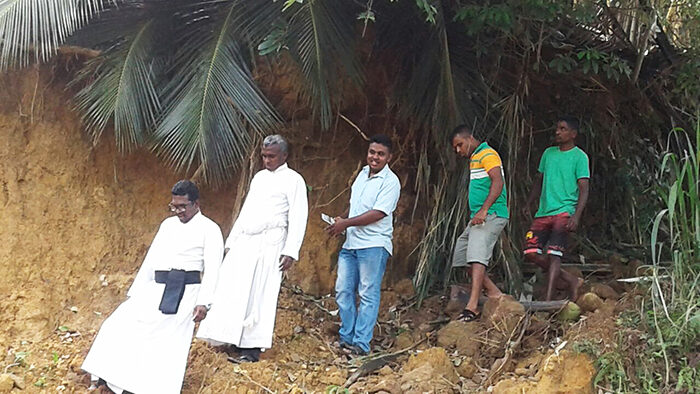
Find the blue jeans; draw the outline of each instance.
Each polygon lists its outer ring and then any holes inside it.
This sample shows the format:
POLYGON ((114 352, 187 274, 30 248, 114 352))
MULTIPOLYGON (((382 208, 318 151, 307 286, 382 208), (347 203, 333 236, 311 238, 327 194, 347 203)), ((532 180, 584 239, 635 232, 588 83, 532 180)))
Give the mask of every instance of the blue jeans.
POLYGON ((366 352, 370 351, 370 344, 373 334, 373 329, 378 315, 380 300, 380 291, 382 279, 389 254, 384 247, 372 247, 364 249, 341 249, 338 260, 337 278, 335 287, 337 303, 341 320, 340 340, 348 344, 357 346, 366 352), (360 303, 358 308, 356 301, 356 296, 359 292, 360 303))

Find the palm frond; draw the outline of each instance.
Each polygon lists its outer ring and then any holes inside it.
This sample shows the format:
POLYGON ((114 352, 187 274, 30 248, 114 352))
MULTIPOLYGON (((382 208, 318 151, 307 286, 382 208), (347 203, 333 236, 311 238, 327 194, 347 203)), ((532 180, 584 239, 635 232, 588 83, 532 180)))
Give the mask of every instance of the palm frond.
POLYGON ((86 24, 90 18, 101 11, 110 0, 0 0, 0 71, 16 65, 24 66, 33 60, 44 61, 51 57, 68 36, 86 24))
POLYGON ((474 66, 476 62, 470 58, 471 52, 463 40, 464 34, 460 27, 449 20, 445 10, 440 3, 435 3, 438 8, 435 24, 416 24, 416 20, 423 17, 415 12, 404 12, 401 17, 386 22, 380 19, 379 40, 382 46, 380 50, 387 48, 404 48, 404 52, 399 57, 404 60, 399 69, 405 71, 397 74, 395 97, 395 102, 400 117, 415 122, 421 127, 429 128, 440 143, 444 143, 444 135, 459 122, 473 124, 474 120, 484 114, 484 104, 488 89, 481 79, 479 72, 474 66))
POLYGON ((312 0, 286 11, 292 13, 289 22, 289 46, 291 55, 298 63, 307 82, 306 95, 319 117, 322 128, 328 129, 331 124, 334 100, 341 92, 341 82, 347 81, 359 86, 363 81, 361 68, 358 62, 353 30, 355 24, 354 3, 343 0, 312 0))
POLYGON ((171 81, 164 95, 165 114, 155 131, 156 144, 154 148, 174 169, 187 171, 197 164, 201 167, 201 176, 207 182, 218 185, 230 177, 234 168, 244 159, 253 133, 265 133, 279 126, 280 120, 275 110, 254 83, 235 31, 239 26, 237 1, 227 3, 220 11, 186 27, 187 33, 174 60, 171 81))
POLYGON ((127 151, 132 148, 143 144, 148 139, 148 131, 152 130, 160 109, 160 102, 154 82, 154 26, 155 22, 152 18, 141 23, 117 46, 89 62, 86 68, 82 70, 78 77, 77 81, 93 80, 76 94, 76 107, 83 114, 82 119, 94 142, 98 141, 109 122, 112 120, 116 143, 120 151, 127 151))

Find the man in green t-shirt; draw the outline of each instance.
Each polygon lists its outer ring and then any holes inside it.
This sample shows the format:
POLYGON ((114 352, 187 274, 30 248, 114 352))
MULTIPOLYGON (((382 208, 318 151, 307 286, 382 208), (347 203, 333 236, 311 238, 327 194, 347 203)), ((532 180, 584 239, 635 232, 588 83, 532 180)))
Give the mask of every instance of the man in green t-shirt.
POLYGON ((498 297, 503 294, 488 276, 486 269, 492 256, 493 249, 509 219, 503 167, 499 154, 485 142, 477 140, 466 125, 460 125, 453 131, 452 142, 455 153, 459 156, 469 160, 470 178, 468 192, 468 200, 471 213, 470 220, 466 228, 457 240, 454 248, 452 264, 453 268, 467 267, 467 271, 472 278, 470 298, 465 308, 457 319, 466 322, 479 318, 478 301, 483 289, 489 298, 498 297))
POLYGON ((555 137, 556 146, 547 148, 541 158, 536 179, 526 207, 526 214, 530 217, 529 208, 539 195, 539 207, 526 238, 524 253, 526 259, 536 264, 548 273, 546 300, 551 301, 555 281, 562 280, 569 286, 571 300, 576 301, 583 280, 561 269, 561 260, 567 246, 569 233, 577 229, 588 198, 590 175, 588 157, 575 143, 579 125, 578 120, 572 117, 561 117, 557 122, 555 137))

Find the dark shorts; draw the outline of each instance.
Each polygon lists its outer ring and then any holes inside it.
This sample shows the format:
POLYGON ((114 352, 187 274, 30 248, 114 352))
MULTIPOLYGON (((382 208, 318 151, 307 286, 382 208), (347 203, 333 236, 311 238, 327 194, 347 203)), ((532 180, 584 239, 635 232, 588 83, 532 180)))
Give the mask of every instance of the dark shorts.
POLYGON ((571 214, 565 212, 557 215, 540 217, 534 219, 530 228, 526 235, 524 254, 536 253, 542 254, 546 247, 547 254, 562 256, 567 248, 569 231, 565 228, 571 214))

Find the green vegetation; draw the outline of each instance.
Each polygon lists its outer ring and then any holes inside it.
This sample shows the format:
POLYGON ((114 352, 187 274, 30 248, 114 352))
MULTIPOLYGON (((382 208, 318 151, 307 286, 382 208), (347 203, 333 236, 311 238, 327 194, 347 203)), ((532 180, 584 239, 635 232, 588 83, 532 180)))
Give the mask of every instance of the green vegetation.
POLYGON ((639 285, 647 294, 638 297, 638 309, 621 311, 616 323, 619 327, 614 348, 603 349, 596 343, 585 341, 574 343, 573 350, 587 354, 594 360, 597 371, 594 384, 610 392, 695 392, 700 385, 700 376, 697 356, 700 333, 700 213, 698 150, 700 139, 700 123, 693 137, 678 128, 670 135, 667 151, 660 156, 654 195, 663 206, 654 220, 650 233, 652 265, 647 268, 652 280, 639 285))
POLYGON ((659 192, 665 206, 656 217, 651 234, 651 246, 653 266, 653 282, 650 288, 650 301, 642 307, 643 313, 642 318, 652 336, 648 339, 647 354, 654 363, 641 363, 638 367, 640 378, 652 390, 694 390, 700 387, 700 376, 697 365, 690 365, 689 355, 697 351, 700 338, 698 323, 700 315, 700 171, 698 160, 700 150, 700 122, 693 137, 682 130, 675 130, 669 141, 669 152, 664 155, 658 177, 660 188, 659 192), (667 266, 660 264, 665 259, 670 259, 671 265, 667 266), (660 364, 664 367, 655 369, 660 364))

